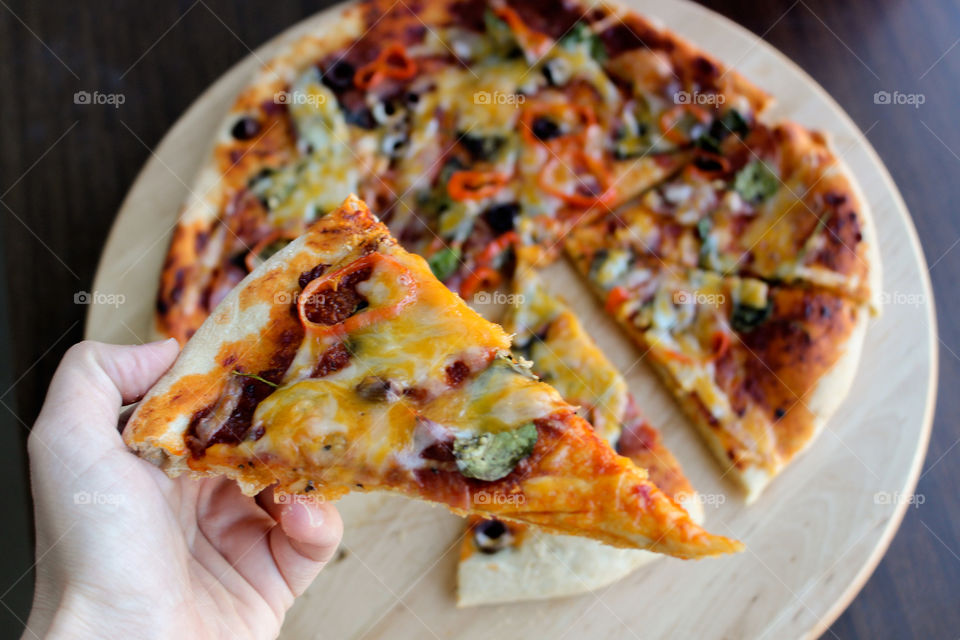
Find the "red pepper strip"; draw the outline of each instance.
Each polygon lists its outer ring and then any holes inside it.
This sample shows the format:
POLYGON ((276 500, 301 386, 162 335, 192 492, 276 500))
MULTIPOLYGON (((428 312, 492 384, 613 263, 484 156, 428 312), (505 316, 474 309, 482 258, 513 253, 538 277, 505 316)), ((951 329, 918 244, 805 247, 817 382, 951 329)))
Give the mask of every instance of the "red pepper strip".
POLYGON ((488 266, 479 266, 473 270, 463 282, 460 287, 460 296, 465 300, 473 296, 476 292, 482 288, 493 288, 499 285, 501 277, 498 271, 488 266))
POLYGON ((711 341, 712 343, 713 353, 707 358, 707 362, 716 360, 722 357, 730 348, 730 339, 728 334, 722 330, 718 330, 713 333, 711 341))
POLYGON ((371 253, 331 273, 311 281, 302 291, 297 302, 299 319, 304 329, 322 337, 329 335, 339 338, 370 325, 394 318, 406 307, 415 301, 417 290, 417 286, 409 269, 393 258, 379 253, 371 253), (349 317, 342 322, 334 325, 315 323, 308 318, 306 306, 320 288, 332 284, 335 291, 343 277, 368 265, 387 268, 394 272, 395 277, 407 290, 401 299, 390 305, 376 307, 349 317))
POLYGON ((502 172, 491 172, 466 170, 453 173, 447 186, 450 197, 458 201, 483 199, 494 195, 508 183, 510 176, 502 172))
POLYGON ((257 261, 261 253, 270 245, 281 240, 289 240, 291 241, 299 237, 295 232, 274 230, 269 233, 263 238, 255 244, 245 257, 244 262, 248 270, 252 272, 257 266, 257 261))
POLYGON ((382 50, 374 61, 358 69, 354 75, 354 85, 363 90, 368 90, 388 78, 392 78, 400 80, 406 80, 412 78, 417 73, 417 65, 414 59, 410 57, 403 45, 398 43, 392 43, 382 50))
POLYGON ((607 313, 614 314, 629 298, 629 293, 627 289, 621 286, 615 286, 608 293, 605 303, 605 309, 607 313))
POLYGON ((488 266, 496 257, 510 246, 519 242, 519 237, 515 231, 509 231, 499 236, 487 245, 477 258, 477 263, 483 266, 488 266))
POLYGON ((616 196, 616 192, 612 184, 612 176, 602 161, 587 154, 581 149, 574 149, 573 154, 573 160, 585 166, 603 190, 599 195, 589 195, 564 191, 551 182, 551 178, 559 164, 559 159, 555 157, 551 158, 541 169, 538 176, 538 183, 543 190, 563 200, 574 207, 589 208, 598 204, 611 202, 616 196))
POLYGON ((598 122, 593 108, 588 105, 552 103, 538 103, 526 108, 521 115, 521 135, 526 142, 532 145, 539 144, 549 146, 559 146, 582 141, 588 128, 598 122), (533 129, 534 123, 540 116, 551 116, 557 120, 564 121, 564 116, 572 111, 580 126, 578 131, 567 133, 545 141, 536 137, 533 129))
POLYGON ((702 124, 707 125, 713 120, 711 114, 698 106, 691 104, 679 104, 665 111, 660 115, 658 123, 665 139, 677 144, 684 144, 692 142, 688 132, 681 129, 677 126, 682 117, 688 114, 702 124))

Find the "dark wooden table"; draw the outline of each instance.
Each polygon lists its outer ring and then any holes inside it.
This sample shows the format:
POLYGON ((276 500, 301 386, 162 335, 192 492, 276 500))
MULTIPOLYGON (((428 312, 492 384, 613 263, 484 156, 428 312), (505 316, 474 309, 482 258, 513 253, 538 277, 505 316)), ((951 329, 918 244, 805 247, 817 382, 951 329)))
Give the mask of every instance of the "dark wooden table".
MULTIPOLYGON (((0 209, 3 259, 0 263, 0 469, 4 518, 3 549, 0 559, 0 636, 22 633, 32 590, 32 542, 24 443, 52 372, 64 350, 82 337, 84 307, 74 303, 74 294, 90 287, 100 252, 118 206, 150 150, 194 99, 227 68, 265 40, 329 2, 233 2, 212 0, 148 3, 113 0, 90 2, 0 0, 0 209), (74 104, 76 91, 124 94, 120 108, 74 104)), ((844 638, 957 638, 960 633, 960 434, 960 337, 958 280, 960 268, 960 127, 950 120, 960 112, 960 7, 955 0, 806 0, 766 2, 726 0, 705 2, 785 52, 826 88, 852 116, 884 159, 909 205, 924 246, 937 295, 941 350, 941 385, 934 432, 918 490, 924 504, 910 509, 892 546, 866 587, 825 636, 844 638), (876 91, 923 95, 921 106, 875 104, 876 91)))

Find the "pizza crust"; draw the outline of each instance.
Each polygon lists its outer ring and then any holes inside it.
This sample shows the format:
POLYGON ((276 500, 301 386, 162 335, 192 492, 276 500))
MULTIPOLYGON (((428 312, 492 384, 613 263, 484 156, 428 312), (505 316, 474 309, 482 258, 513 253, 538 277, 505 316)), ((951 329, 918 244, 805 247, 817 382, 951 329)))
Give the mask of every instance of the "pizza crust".
MULTIPOLYGON (((854 380, 861 353, 869 318, 866 307, 858 309, 856 322, 845 342, 837 347, 842 353, 833 366, 816 381, 804 401, 813 416, 813 429, 804 446, 789 459, 780 461, 776 467, 771 469, 756 466, 738 467, 732 464, 724 468, 724 475, 732 478, 743 488, 745 501, 749 504, 754 503, 772 479, 815 441, 846 396, 854 380)), ((677 391, 670 375, 661 365, 651 362, 679 402, 689 418, 696 426, 704 441, 718 460, 728 461, 726 449, 715 428, 704 418, 702 412, 689 395, 677 391)))

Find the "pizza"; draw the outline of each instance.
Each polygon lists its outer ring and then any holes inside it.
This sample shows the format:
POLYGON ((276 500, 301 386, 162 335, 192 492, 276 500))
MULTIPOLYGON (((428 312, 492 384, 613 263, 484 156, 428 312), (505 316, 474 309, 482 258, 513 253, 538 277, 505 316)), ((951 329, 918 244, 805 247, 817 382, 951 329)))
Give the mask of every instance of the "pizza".
MULTIPOLYGON (((878 311, 881 272, 875 230, 864 199, 825 135, 795 123, 768 121, 769 96, 738 73, 654 22, 611 4, 564 0, 445 0, 416 4, 361 0, 326 22, 321 30, 286 44, 251 80, 215 131, 212 150, 174 229, 156 300, 156 333, 187 343, 250 275, 277 256, 291 256, 318 224, 326 229, 341 202, 353 192, 371 204, 403 249, 424 258, 431 274, 469 304, 488 291, 527 285, 531 273, 565 257, 596 292, 599 302, 632 339, 721 462, 723 474, 740 482, 750 502, 813 442, 846 394, 857 364, 868 318, 878 311)), ((518 309, 513 317, 516 355, 533 361, 571 407, 562 424, 594 425, 586 456, 597 440, 616 441, 631 404, 615 371, 596 366, 602 356, 573 312, 545 302, 543 309, 518 309), (587 367, 599 377, 578 379, 553 372, 563 362, 587 367), (545 344, 570 347, 551 354, 545 344)), ((222 430, 218 421, 229 404, 211 405, 189 441, 203 456, 184 449, 174 429, 171 459, 160 445, 141 445, 143 452, 196 471, 243 463, 244 472, 230 471, 251 491, 276 480, 266 468, 227 457, 210 467, 222 443, 206 444, 250 425, 222 430)), ((337 351, 300 357, 333 367, 350 359, 337 351)), ((412 341, 407 347, 428 363, 435 345, 412 341)), ((435 498, 468 513, 458 494, 435 498)), ((339 487, 333 468, 323 474, 328 487, 339 487)), ((289 345, 302 340, 291 317, 289 345)), ((537 524, 529 513, 508 521, 537 524)), ((241 446, 250 454, 270 440, 241 446)), ((288 490, 306 488, 285 475, 288 490)), ((267 342, 261 357, 283 346, 267 342)), ((275 409, 297 423, 286 404, 275 409)), ((561 530, 553 513, 547 531, 561 530)), ((459 309, 463 303, 454 297, 443 302, 459 309)), ((202 341, 218 343, 212 328, 202 341)))
POLYGON ((826 288, 778 283, 661 263, 652 259, 631 261, 623 270, 607 266, 607 261, 619 259, 614 252, 595 254, 578 254, 577 263, 587 273, 596 292, 605 300, 605 306, 633 340, 645 350, 647 360, 660 375, 724 466, 724 473, 740 481, 749 502, 755 500, 767 483, 814 440, 850 385, 862 345, 870 308, 826 288))
POLYGON ((665 180, 690 160, 705 123, 727 119, 753 123, 769 98, 734 72, 648 20, 603 4, 589 8, 570 2, 443 0, 410 8, 405 4, 373 0, 351 7, 320 37, 306 36, 268 63, 238 98, 216 134, 211 162, 203 169, 174 233, 157 300, 157 329, 184 342, 225 295, 260 259, 260 254, 293 237, 355 191, 381 215, 405 247, 426 257, 437 276, 466 299, 509 278, 517 246, 536 250, 535 263, 542 266, 557 256, 564 233, 593 208, 615 208, 665 180), (714 105, 695 112, 675 99, 680 90, 713 97, 714 105))
MULTIPOLYGON (((641 416, 622 376, 596 345, 564 301, 551 294, 538 276, 529 273, 516 281, 514 304, 509 309, 503 327, 515 333, 513 354, 520 359, 532 358, 532 369, 589 419, 596 432, 604 436, 621 453, 649 472, 649 479, 669 497, 684 508, 697 524, 703 521, 703 506, 676 458, 663 443, 659 432, 641 416)), ((537 528, 493 518, 470 516, 462 544, 458 572, 457 606, 467 606, 566 596, 590 591, 617 581, 658 556, 647 551, 614 548, 585 538, 548 534, 537 528)))
POLYGON ((681 557, 700 557, 739 550, 738 542, 707 533, 647 479, 647 473, 614 452, 558 393, 509 355, 510 339, 499 326, 482 319, 433 276, 425 260, 404 250, 360 200, 352 197, 258 267, 229 293, 189 342, 176 363, 142 401, 123 432, 125 443, 172 474, 222 475, 235 479, 250 496, 274 484, 277 491, 334 500, 350 491, 384 490, 444 504, 458 514, 483 513, 539 526, 546 531, 587 536, 618 547, 652 549, 681 557))

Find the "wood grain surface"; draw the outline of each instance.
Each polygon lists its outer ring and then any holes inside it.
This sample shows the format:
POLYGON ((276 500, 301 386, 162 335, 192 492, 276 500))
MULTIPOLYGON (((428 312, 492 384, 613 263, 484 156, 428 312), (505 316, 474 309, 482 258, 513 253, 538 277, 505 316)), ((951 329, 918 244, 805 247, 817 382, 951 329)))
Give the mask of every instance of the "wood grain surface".
MULTIPOLYGON (((0 7, 0 76, 9 99, 0 102, 4 133, 0 147, 0 194, 10 334, 2 342, 10 347, 3 395, 5 475, 10 550, 5 556, 0 594, 4 622, 16 633, 29 605, 28 517, 22 450, 27 427, 36 415, 46 383, 62 351, 80 336, 83 307, 73 304, 74 293, 89 288, 103 241, 120 201, 151 149, 194 98, 226 69, 267 38, 323 6, 317 3, 256 5, 210 2, 159 5, 123 4, 13 3, 0 7), (118 108, 74 104, 73 95, 79 90, 123 93, 126 102, 118 108)), ((886 161, 914 213, 939 293, 943 389, 931 448, 918 491, 925 501, 907 514, 905 525, 873 579, 845 615, 828 632, 828 637, 952 637, 960 623, 956 594, 960 580, 957 538, 960 514, 954 487, 958 485, 956 397, 960 339, 953 317, 960 250, 955 250, 960 224, 953 210, 960 135, 950 120, 957 103, 960 49, 955 50, 960 16, 952 2, 878 3, 785 2, 762 5, 721 3, 715 6, 780 48, 810 72, 847 109, 886 161), (881 90, 925 96, 921 107, 874 103, 874 93, 881 90)))

